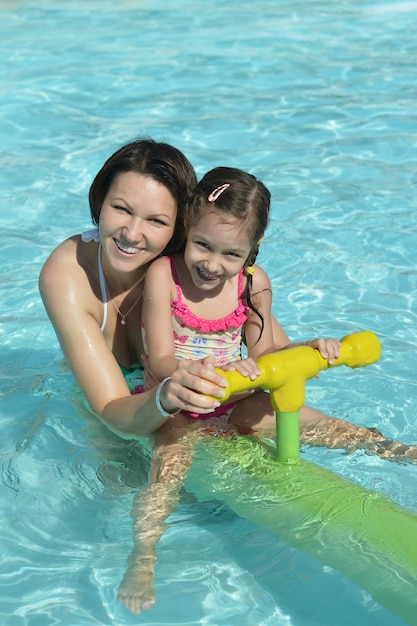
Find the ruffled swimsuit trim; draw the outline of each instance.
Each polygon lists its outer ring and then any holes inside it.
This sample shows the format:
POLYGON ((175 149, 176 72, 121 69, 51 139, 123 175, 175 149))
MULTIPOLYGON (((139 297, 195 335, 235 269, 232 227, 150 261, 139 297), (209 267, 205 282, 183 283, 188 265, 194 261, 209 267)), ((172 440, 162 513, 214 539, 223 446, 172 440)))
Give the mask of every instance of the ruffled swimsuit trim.
POLYGON ((250 308, 242 303, 243 268, 240 272, 238 278, 238 307, 231 313, 223 318, 215 320, 207 320, 194 315, 186 304, 181 301, 181 289, 179 284, 178 275, 174 264, 171 258, 165 257, 169 260, 176 288, 177 298, 171 302, 171 306, 173 314, 185 323, 189 327, 205 333, 230 330, 231 327, 238 328, 247 322, 247 314, 250 308))

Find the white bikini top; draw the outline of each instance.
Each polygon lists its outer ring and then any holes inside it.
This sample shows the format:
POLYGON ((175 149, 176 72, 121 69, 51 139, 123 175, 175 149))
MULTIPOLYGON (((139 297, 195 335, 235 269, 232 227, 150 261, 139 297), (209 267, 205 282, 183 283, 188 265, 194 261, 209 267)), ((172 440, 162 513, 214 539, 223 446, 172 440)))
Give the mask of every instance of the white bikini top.
POLYGON ((101 294, 103 305, 103 319, 101 327, 101 332, 103 332, 105 328, 107 320, 108 306, 108 297, 104 275, 101 263, 101 247, 99 235, 98 228, 94 228, 83 232, 81 235, 82 241, 88 243, 94 241, 99 243, 98 250, 98 272, 99 282, 101 294))

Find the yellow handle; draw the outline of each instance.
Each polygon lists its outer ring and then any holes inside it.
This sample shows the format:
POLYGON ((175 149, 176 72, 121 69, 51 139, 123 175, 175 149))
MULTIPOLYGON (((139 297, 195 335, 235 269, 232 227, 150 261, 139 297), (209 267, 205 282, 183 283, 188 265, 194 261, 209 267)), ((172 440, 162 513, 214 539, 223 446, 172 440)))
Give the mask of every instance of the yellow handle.
POLYGON ((342 337, 339 356, 331 366, 320 354, 318 350, 307 346, 298 346, 262 356, 257 361, 261 373, 255 382, 235 371, 229 372, 220 369, 216 369, 228 382, 222 402, 226 402, 231 395, 255 387, 259 387, 270 391, 271 403, 275 411, 284 412, 292 412, 297 411, 304 405, 306 380, 313 378, 321 370, 342 365, 354 368, 365 366, 373 363, 379 360, 381 351, 379 340, 375 334, 370 331, 363 331, 342 337))

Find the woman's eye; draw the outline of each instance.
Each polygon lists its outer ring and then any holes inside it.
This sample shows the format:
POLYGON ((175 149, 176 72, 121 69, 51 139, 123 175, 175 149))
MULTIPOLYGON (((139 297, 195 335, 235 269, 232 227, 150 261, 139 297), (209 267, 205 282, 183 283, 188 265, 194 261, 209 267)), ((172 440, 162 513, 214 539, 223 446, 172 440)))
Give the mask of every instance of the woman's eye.
POLYGON ((120 205, 115 205, 114 208, 119 211, 126 212, 124 213, 129 213, 129 209, 128 211, 127 207, 120 205))

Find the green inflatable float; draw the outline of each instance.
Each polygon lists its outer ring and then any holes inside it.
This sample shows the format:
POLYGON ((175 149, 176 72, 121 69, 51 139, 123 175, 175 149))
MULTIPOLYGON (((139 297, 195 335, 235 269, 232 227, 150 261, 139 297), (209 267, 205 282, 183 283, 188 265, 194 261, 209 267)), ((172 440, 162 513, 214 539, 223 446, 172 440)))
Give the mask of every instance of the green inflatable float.
MULTIPOLYGON (((417 514, 394 503, 384 496, 361 487, 299 457, 299 410, 304 403, 305 381, 315 376, 319 370, 344 365, 354 368, 371 364, 380 358, 380 343, 373 333, 366 331, 345 336, 341 342, 340 357, 330 366, 317 350, 306 346, 296 347, 262 357, 257 361, 261 370, 260 387, 270 390, 271 403, 277 414, 277 445, 268 442, 269 452, 255 438, 247 437, 212 439, 210 445, 202 444, 198 447, 195 462, 197 471, 190 471, 186 486, 203 499, 218 497, 241 517, 248 519, 274 532, 288 544, 312 555, 327 565, 334 568, 368 591, 377 602, 412 626, 417 625, 417 514)), ((253 385, 237 372, 222 372, 228 383, 225 400, 232 394, 253 385)))

